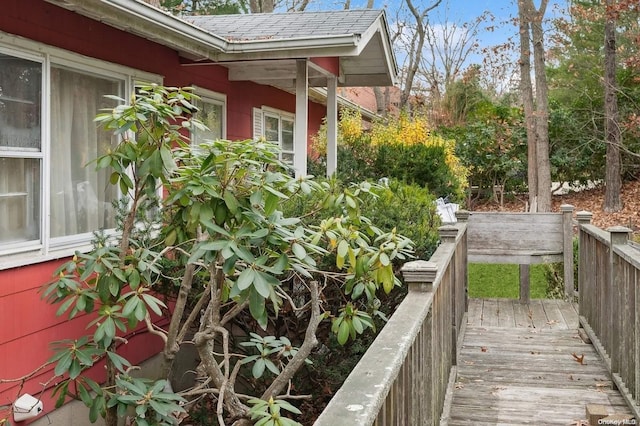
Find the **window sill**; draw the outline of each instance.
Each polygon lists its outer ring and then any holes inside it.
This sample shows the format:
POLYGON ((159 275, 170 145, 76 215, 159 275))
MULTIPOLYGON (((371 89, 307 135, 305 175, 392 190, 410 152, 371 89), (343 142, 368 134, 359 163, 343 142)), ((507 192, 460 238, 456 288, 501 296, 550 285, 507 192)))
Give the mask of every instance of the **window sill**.
POLYGON ((77 252, 86 253, 92 249, 92 245, 88 243, 87 244, 70 248, 66 248, 58 250, 51 250, 47 255, 43 254, 41 249, 22 252, 18 254, 8 255, 0 257, 0 271, 11 269, 19 267, 37 264, 64 258, 71 257, 77 252))

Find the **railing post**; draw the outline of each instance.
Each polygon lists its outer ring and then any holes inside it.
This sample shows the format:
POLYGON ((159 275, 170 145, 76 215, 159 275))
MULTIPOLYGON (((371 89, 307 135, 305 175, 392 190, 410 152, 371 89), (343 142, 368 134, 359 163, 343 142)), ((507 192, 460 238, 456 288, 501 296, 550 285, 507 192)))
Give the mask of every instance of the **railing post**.
MULTIPOLYGON (((456 282, 457 276, 457 270, 458 266, 456 262, 455 250, 450 265, 449 282, 445 283, 441 281, 440 285, 446 285, 450 293, 450 297, 448 301, 449 306, 451 330, 451 346, 452 350, 451 353, 452 365, 457 365, 457 347, 458 333, 456 320, 457 316, 456 307, 456 300, 457 296, 456 292, 457 288, 456 282)), ((458 232, 458 227, 451 225, 445 225, 438 228, 438 230, 442 243, 451 243, 455 245, 458 232)))
MULTIPOLYGON (((463 254, 463 259, 464 259, 461 263, 460 277, 462 277, 463 281, 462 290, 464 293, 464 312, 468 311, 468 247, 466 241, 466 236, 462 239, 464 253, 463 254)), ((463 224, 468 224, 471 213, 466 210, 458 210, 456 214, 457 221, 463 224)), ((467 231, 464 231, 465 235, 467 231)))
POLYGON ((609 251, 610 255, 609 262, 609 274, 607 286, 609 290, 609 296, 607 318, 608 323, 606 326, 609 331, 610 341, 608 351, 610 355, 612 372, 620 372, 620 351, 622 347, 621 343, 622 321, 621 314, 624 304, 628 302, 623 298, 623 283, 618 282, 618 268, 614 251, 615 245, 626 245, 632 230, 622 226, 615 226, 607 229, 610 235, 610 244, 609 251))
POLYGON ((456 238, 458 233, 458 228, 454 225, 445 225, 438 228, 440 238, 443 243, 455 243, 456 238))
POLYGON ((469 216, 470 216, 470 212, 466 210, 459 210, 455 212, 455 214, 457 221, 462 222, 468 222, 469 216))
POLYGON ((563 247, 564 267, 565 297, 569 300, 573 302, 574 294, 574 266, 573 243, 573 226, 572 219, 574 208, 572 205, 564 204, 560 206, 563 217, 563 247))
POLYGON ((579 224, 580 225, 590 224, 592 219, 593 215, 591 212, 585 211, 580 211, 576 213, 576 217, 579 224))
POLYGON ((434 262, 422 260, 418 260, 405 263, 401 269, 404 281, 408 286, 409 292, 428 292, 433 291, 433 285, 438 271, 437 264, 434 262))
POLYGON ((580 211, 575 214, 578 222, 578 250, 579 254, 578 261, 578 304, 580 315, 585 316, 590 321, 594 321, 590 314, 592 301, 586 299, 587 292, 590 291, 586 283, 586 271, 587 269, 585 263, 586 253, 584 253, 586 241, 585 243, 586 234, 582 230, 582 225, 589 225, 593 216, 592 212, 584 211, 580 211), (588 303, 589 307, 585 305, 588 303))

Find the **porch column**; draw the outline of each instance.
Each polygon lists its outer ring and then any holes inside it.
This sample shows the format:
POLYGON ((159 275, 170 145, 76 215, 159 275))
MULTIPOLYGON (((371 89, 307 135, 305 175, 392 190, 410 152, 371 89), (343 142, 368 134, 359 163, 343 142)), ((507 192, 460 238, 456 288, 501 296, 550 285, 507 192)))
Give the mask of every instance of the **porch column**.
POLYGON ((336 172, 337 166, 337 122, 338 118, 337 107, 337 79, 334 75, 327 78, 327 114, 326 118, 327 126, 327 177, 331 177, 336 172))
POLYGON ((308 124, 308 65, 306 59, 301 59, 296 61, 296 100, 295 123, 294 153, 294 168, 296 177, 305 176, 307 173, 307 154, 308 124))

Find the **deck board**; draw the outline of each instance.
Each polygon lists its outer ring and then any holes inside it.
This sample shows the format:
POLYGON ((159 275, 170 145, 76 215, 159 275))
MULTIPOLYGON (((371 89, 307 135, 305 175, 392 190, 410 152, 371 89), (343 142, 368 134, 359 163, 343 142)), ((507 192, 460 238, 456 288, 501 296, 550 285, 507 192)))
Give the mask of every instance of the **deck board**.
POLYGON ((611 381, 604 364, 591 344, 584 343, 577 333, 578 317, 573 306, 567 302, 552 300, 533 300, 528 304, 521 304, 517 300, 471 299, 466 330, 458 358, 457 375, 447 419, 441 420, 444 425, 574 425, 586 420, 585 409, 587 402, 606 406, 610 414, 631 414, 624 400, 611 381))

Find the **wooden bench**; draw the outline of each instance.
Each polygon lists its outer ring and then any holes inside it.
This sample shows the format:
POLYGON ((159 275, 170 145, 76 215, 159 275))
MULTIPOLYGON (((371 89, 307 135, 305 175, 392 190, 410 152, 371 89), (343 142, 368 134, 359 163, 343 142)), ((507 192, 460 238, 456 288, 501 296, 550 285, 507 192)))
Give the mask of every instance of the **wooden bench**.
POLYGON ((468 217, 467 243, 468 247, 468 262, 473 263, 520 264, 520 301, 526 303, 530 300, 529 277, 529 264, 564 262, 565 295, 573 298, 573 225, 572 220, 573 206, 563 205, 560 213, 516 213, 494 212, 471 212, 468 217))

